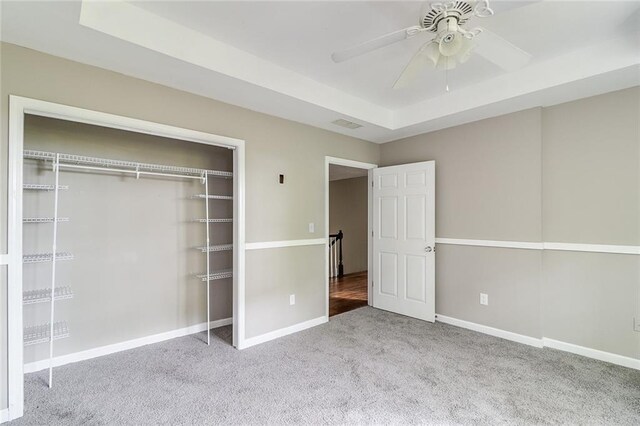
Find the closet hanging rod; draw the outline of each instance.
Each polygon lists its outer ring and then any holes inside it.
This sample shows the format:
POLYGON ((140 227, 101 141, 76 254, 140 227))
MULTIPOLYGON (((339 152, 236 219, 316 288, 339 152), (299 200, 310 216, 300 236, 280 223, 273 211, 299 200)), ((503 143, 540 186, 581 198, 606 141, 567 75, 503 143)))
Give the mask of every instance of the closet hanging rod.
POLYGON ((227 200, 233 200, 233 196, 221 195, 215 195, 198 194, 190 196, 193 199, 208 199, 227 200))
POLYGON ((54 162, 57 154, 58 155, 60 167, 128 173, 139 175, 150 175, 174 177, 201 179, 204 175, 229 179, 233 177, 233 173, 224 171, 201 169, 177 166, 144 163, 84 156, 79 155, 29 150, 23 150, 23 158, 30 159, 54 162))
POLYGON ((118 173, 128 173, 134 175, 151 175, 169 177, 183 178, 192 179, 202 179, 202 176, 198 176, 184 175, 154 172, 136 171, 137 170, 120 169, 107 167, 93 166, 88 166, 72 164, 64 164, 63 163, 59 164, 60 169, 61 168, 91 170, 111 172, 118 173))

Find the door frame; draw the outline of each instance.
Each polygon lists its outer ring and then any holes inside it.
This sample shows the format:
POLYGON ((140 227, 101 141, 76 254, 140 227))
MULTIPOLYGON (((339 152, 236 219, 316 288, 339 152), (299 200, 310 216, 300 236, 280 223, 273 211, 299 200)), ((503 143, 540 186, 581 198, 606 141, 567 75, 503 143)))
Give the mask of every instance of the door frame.
POLYGON ((368 221, 367 229, 368 235, 367 250, 368 254, 367 269, 368 269, 367 280, 368 305, 373 306, 372 277, 371 271, 373 258, 372 257, 373 241, 372 237, 373 215, 372 193, 373 175, 372 170, 379 166, 376 164, 329 156, 325 156, 324 202, 325 209, 324 237, 326 242, 325 247, 325 273, 325 302, 326 300, 325 313, 326 317, 329 318, 329 285, 330 281, 329 270, 329 172, 330 164, 368 170, 367 189, 368 221))
POLYGON ((8 375, 7 379, 8 393, 8 421, 22 416, 24 408, 24 382, 22 294, 23 290, 22 275, 22 223, 24 120, 25 114, 46 117, 192 142, 223 147, 233 149, 233 195, 233 241, 235 249, 233 255, 233 345, 238 348, 244 347, 245 333, 245 140, 237 139, 144 120, 18 96, 11 95, 9 101, 8 185, 8 254, 1 256, 3 261, 8 259, 7 282, 8 375))

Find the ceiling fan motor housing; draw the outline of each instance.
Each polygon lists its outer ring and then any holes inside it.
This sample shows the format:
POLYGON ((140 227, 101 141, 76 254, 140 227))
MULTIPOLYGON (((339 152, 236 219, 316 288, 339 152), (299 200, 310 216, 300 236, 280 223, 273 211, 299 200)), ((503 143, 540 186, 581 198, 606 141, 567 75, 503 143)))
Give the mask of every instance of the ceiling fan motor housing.
POLYGON ((445 3, 432 3, 430 8, 420 21, 420 25, 424 28, 435 33, 439 31, 440 23, 448 17, 452 17, 456 18, 458 25, 462 25, 468 21, 474 14, 474 7, 470 1, 452 1, 445 3))

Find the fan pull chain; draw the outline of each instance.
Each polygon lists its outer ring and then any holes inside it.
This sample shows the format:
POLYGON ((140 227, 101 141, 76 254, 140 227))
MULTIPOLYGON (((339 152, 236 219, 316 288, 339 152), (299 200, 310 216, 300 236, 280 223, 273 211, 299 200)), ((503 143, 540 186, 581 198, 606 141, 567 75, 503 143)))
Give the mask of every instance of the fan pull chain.
POLYGON ((448 65, 449 57, 447 57, 446 60, 447 63, 445 69, 445 88, 447 93, 449 92, 448 77, 448 73, 449 69, 448 65))

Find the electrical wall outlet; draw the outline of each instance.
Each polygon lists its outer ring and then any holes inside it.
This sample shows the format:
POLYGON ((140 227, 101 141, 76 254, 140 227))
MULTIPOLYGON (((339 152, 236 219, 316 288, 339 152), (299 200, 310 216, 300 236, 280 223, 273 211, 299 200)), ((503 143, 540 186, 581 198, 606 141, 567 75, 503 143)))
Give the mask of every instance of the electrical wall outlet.
POLYGON ((635 317, 634 320, 634 331, 639 332, 640 332, 640 318, 635 317))
POLYGON ((289 301, 290 305, 295 305, 295 294, 291 294, 289 297, 289 301))
POLYGON ((315 231, 315 224, 312 222, 308 224, 308 229, 309 233, 314 233, 315 231))
POLYGON ((480 304, 483 305, 488 305, 488 294, 482 293, 480 293, 480 304))

